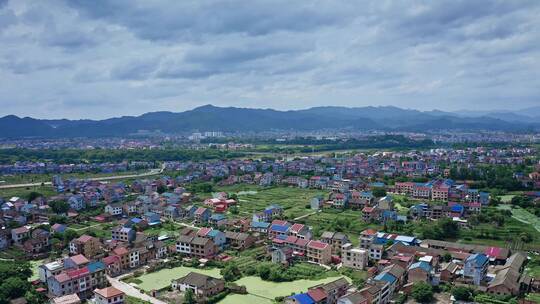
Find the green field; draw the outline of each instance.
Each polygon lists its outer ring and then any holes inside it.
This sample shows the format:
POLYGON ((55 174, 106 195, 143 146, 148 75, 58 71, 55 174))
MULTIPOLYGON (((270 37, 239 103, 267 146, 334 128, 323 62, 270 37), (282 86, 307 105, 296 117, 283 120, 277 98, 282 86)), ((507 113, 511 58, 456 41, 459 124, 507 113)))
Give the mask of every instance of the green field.
POLYGON ((534 301, 536 303, 540 303, 540 294, 538 293, 532 293, 534 294, 530 294, 525 298, 528 300, 534 301))
POLYGON ((14 196, 18 197, 25 198, 32 192, 37 192, 47 197, 53 196, 57 194, 55 190, 54 190, 52 186, 33 186, 31 187, 18 188, 4 189, 0 189, 0 196, 7 200, 14 196))
POLYGON ((39 270, 38 272, 39 266, 43 264, 44 260, 37 260, 35 261, 30 261, 32 271, 32 275, 29 279, 29 281, 33 281, 39 279, 39 270))
MULTIPOLYGON (((304 189, 293 187, 261 187, 254 185, 233 185, 235 186, 216 187, 216 191, 221 191, 229 193, 234 193, 238 195, 238 205, 240 213, 239 216, 246 216, 246 214, 252 214, 260 211, 272 204, 277 204, 283 207, 285 212, 285 216, 290 219, 313 212, 313 210, 306 208, 312 198, 318 195, 326 195, 327 192, 320 190, 308 189, 304 189)), ((207 193, 203 198, 210 197, 207 193)))
POLYGON ((143 282, 139 284, 138 283, 138 287, 146 291, 149 291, 155 289, 160 289, 168 286, 171 284, 171 280, 180 278, 186 275, 190 272, 195 272, 218 278, 221 278, 220 271, 219 269, 209 269, 211 270, 194 268, 182 266, 178 267, 169 269, 164 269, 151 273, 145 274, 137 278, 143 282))
POLYGON ((539 232, 540 232, 540 218, 526 210, 517 206, 507 205, 499 205, 497 208, 505 210, 510 210, 512 213, 512 217, 523 223, 531 225, 539 232))
POLYGON ((330 282, 340 278, 338 277, 334 277, 317 280, 299 280, 291 282, 284 282, 278 283, 261 280, 259 277, 246 277, 236 281, 237 285, 245 285, 249 293, 255 295, 270 299, 274 299, 276 297, 289 295, 294 292, 294 293, 305 292, 309 288, 316 285, 330 282))

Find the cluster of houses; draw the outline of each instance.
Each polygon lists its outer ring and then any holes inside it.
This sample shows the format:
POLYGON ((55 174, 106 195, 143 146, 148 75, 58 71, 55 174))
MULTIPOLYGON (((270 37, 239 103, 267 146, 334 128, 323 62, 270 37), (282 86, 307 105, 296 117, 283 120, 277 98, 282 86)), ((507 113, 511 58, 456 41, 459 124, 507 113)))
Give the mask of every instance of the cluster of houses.
POLYGON ((339 292, 333 293, 320 286, 311 287, 307 292, 294 295, 287 298, 286 303, 298 303, 379 304, 389 303, 397 292, 410 293, 415 282, 424 282, 434 286, 445 283, 468 285, 482 292, 499 296, 515 296, 528 293, 531 289, 538 290, 540 284, 522 272, 527 262, 527 254, 518 251, 514 252, 504 248, 481 246, 431 240, 419 240, 413 237, 390 234, 369 229, 364 231, 359 238, 359 246, 354 247, 342 233, 324 232, 322 239, 329 245, 333 262, 340 261, 342 267, 368 271, 368 279, 361 289, 351 287, 346 280, 339 282, 339 292))
POLYGON ((109 173, 122 172, 130 170, 135 170, 153 168, 155 164, 152 162, 141 161, 131 162, 126 161, 118 163, 89 163, 67 164, 60 164, 49 162, 37 162, 25 161, 23 162, 16 162, 13 164, 0 165, 0 174, 8 175, 11 174, 58 174, 81 173, 91 172, 92 173, 109 173))

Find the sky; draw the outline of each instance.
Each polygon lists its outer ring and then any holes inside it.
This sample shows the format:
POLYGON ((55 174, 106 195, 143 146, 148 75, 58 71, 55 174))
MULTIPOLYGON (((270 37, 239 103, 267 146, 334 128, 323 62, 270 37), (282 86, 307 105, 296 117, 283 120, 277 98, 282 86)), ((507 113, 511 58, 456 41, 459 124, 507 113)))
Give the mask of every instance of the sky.
POLYGON ((46 1, 0 0, 0 116, 11 114, 41 118, 97 119, 156 111, 182 111, 206 104, 254 108, 299 109, 317 106, 337 105, 354 107, 387 105, 424 110, 465 110, 519 109, 540 105, 540 1, 472 1, 468 0, 436 1, 300 1, 280 0, 198 1, 98 0, 46 1))

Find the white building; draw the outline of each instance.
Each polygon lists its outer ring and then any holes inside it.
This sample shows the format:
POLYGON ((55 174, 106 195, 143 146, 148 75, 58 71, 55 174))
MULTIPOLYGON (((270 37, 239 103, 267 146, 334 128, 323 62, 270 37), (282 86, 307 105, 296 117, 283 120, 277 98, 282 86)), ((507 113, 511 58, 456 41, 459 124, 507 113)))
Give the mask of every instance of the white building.
POLYGON ((344 267, 352 268, 359 270, 363 270, 367 264, 368 260, 368 253, 366 250, 359 248, 354 248, 351 243, 347 243, 342 246, 342 262, 344 267))

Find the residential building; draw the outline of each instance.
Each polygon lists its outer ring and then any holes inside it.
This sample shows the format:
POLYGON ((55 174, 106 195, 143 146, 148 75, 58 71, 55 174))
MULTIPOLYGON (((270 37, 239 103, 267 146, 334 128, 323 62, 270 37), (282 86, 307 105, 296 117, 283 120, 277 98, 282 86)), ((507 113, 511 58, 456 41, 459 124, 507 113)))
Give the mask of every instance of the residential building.
POLYGON ((320 264, 326 264, 324 265, 330 264, 331 260, 331 246, 328 244, 320 241, 312 240, 307 244, 307 260, 310 262, 320 264))
POLYGON ((184 292, 189 289, 191 289, 196 297, 201 299, 210 297, 215 295, 223 291, 225 287, 225 281, 221 279, 216 278, 195 272, 191 272, 180 279, 172 280, 171 285, 173 289, 178 290, 184 292))
POLYGON ((368 253, 366 250, 359 248, 354 248, 350 242, 342 246, 341 257, 342 262, 344 267, 346 267, 358 270, 364 270, 364 269, 368 262, 368 253))
POLYGON ((94 300, 96 304, 123 304, 125 301, 125 296, 124 292, 121 291, 111 286, 112 287, 108 287, 101 289, 96 289, 93 291, 95 296, 95 300, 94 300))

